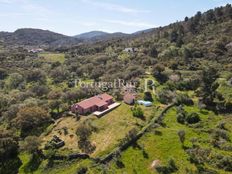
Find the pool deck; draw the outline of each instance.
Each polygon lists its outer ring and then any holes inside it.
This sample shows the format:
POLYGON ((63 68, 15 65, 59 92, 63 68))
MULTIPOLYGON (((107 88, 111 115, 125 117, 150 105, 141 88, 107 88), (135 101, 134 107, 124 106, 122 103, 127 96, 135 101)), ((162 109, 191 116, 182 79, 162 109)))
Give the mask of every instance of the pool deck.
POLYGON ((101 111, 96 111, 92 114, 97 116, 98 117, 99 117, 111 111, 121 105, 121 103, 114 103, 108 106, 108 109, 105 110, 100 112, 101 111))

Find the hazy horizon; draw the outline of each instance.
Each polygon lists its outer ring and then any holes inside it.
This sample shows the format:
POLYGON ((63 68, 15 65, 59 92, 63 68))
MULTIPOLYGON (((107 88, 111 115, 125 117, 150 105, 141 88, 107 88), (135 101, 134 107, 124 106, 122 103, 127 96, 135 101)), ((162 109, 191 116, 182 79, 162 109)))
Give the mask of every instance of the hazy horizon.
POLYGON ((203 1, 197 0, 191 0, 183 2, 182 0, 173 1, 169 0, 164 1, 158 0, 154 2, 148 1, 144 1, 142 2, 138 0, 133 1, 131 0, 126 1, 118 0, 99 0, 95 1, 91 0, 76 0, 78 1, 71 0, 68 2, 52 0, 48 2, 44 0, 37 1, 33 0, 0 0, 0 18, 2 22, 2 26, 0 27, 0 31, 13 32, 18 29, 25 28, 33 28, 47 30, 66 35, 71 36, 93 31, 101 31, 110 33, 121 32, 130 34, 139 31, 167 25, 174 22, 183 20, 186 16, 191 17, 199 11, 203 12, 210 9, 232 3, 232 0, 207 0, 203 1))

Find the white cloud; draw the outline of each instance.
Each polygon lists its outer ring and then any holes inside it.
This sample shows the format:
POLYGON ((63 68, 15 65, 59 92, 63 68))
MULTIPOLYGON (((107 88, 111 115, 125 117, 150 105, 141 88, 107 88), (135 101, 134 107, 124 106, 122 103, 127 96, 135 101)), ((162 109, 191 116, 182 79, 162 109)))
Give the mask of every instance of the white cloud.
POLYGON ((142 22, 133 22, 129 21, 117 20, 104 20, 105 22, 114 24, 125 25, 123 26, 137 27, 141 28, 145 27, 149 28, 149 27, 151 28, 156 26, 153 24, 142 22))
POLYGON ((94 1, 90 0, 81 0, 82 2, 87 3, 94 6, 105 9, 106 10, 110 10, 119 12, 128 13, 136 14, 141 13, 149 13, 152 11, 146 10, 142 10, 130 8, 120 5, 111 3, 107 3, 94 1))
POLYGON ((10 4, 14 2, 11 0, 0 0, 0 3, 3 4, 10 4))

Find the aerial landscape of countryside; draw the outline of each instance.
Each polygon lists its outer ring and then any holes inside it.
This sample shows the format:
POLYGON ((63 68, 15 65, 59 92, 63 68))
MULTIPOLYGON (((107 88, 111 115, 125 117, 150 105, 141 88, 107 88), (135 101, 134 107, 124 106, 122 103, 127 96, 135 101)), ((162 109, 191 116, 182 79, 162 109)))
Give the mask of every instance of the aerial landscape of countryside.
POLYGON ((207 0, 202 3, 198 0, 180 1, 147 1, 81 0, 66 2, 62 1, 8 0, 0 0, 0 15, 3 25, 0 29, 0 174, 190 174, 232 174, 232 5, 230 0, 207 0), (86 21, 82 22, 74 15, 83 17, 86 21), (145 20, 158 23, 149 25, 145 20), (117 20, 123 17, 125 21, 117 20), (90 17, 97 21, 92 22, 90 17), (162 15, 156 15, 159 11, 162 15))

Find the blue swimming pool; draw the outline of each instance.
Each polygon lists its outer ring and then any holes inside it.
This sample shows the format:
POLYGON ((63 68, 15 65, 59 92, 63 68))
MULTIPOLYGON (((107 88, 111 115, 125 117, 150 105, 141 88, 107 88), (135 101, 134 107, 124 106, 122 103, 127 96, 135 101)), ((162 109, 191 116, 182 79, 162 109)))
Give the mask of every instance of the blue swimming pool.
POLYGON ((141 100, 137 100, 137 103, 141 105, 143 105, 147 107, 152 106, 152 102, 148 101, 141 100))

